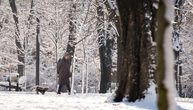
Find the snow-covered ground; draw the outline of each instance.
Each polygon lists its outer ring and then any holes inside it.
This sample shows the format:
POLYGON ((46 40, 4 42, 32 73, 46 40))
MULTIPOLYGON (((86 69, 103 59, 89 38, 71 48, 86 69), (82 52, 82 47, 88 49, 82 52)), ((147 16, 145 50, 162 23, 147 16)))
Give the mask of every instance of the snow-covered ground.
MULTIPOLYGON (((47 93, 44 95, 38 95, 34 93, 16 92, 0 92, 0 110, 156 110, 155 101, 154 99, 148 99, 140 102, 132 103, 123 102, 119 103, 114 103, 106 102, 108 96, 109 98, 110 94, 87 94, 83 95, 79 94, 73 95, 69 95, 65 93, 58 95, 55 93, 47 93)), ((182 99, 178 98, 176 99, 178 106, 178 108, 181 108, 181 110, 193 110, 193 100, 191 99, 182 99)))
POLYGON ((176 98, 177 105, 181 107, 182 110, 193 110, 193 99, 185 98, 176 98))

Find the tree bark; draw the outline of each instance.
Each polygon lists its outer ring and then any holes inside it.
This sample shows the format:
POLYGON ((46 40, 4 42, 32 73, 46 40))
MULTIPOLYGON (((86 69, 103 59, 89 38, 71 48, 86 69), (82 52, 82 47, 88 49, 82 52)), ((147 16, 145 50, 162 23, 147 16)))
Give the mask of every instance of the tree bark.
POLYGON ((66 52, 70 53, 73 57, 74 56, 75 46, 76 41, 75 43, 76 37, 76 24, 75 26, 76 14, 75 16, 76 12, 76 7, 77 9, 76 2, 75 4, 73 0, 71 2, 71 4, 69 16, 70 21, 69 22, 69 32, 70 32, 68 41, 67 48, 66 52))
MULTIPOLYGON (((120 30, 121 32, 120 27, 121 29, 120 24, 120 22, 118 12, 117 6, 116 8, 116 1, 111 1, 103 0, 104 4, 105 5, 108 12, 108 22, 114 23, 114 24, 116 28, 115 32, 116 31, 117 31, 115 35, 114 36, 115 38, 107 39, 107 44, 111 45, 110 46, 110 47, 107 46, 108 49, 110 49, 112 50, 108 52, 111 53, 112 53, 113 46, 116 44, 116 45, 121 44, 117 42, 121 41, 120 40, 120 32, 121 34, 120 30), (117 39, 116 43, 115 44, 115 39, 116 37, 117 39), (113 5, 111 4, 115 5, 115 6, 111 7, 110 5, 113 5)), ((117 82, 119 78, 119 74, 118 76, 116 71, 115 73, 111 73, 114 75, 111 75, 111 81, 113 81, 117 83, 117 82)), ((108 28, 112 28, 111 24, 110 26, 109 24, 108 28)), ((112 66, 112 58, 110 58, 111 62, 110 60, 112 66)), ((116 66, 120 66, 118 63, 118 61, 116 65, 116 66)), ((111 68, 111 72, 113 67, 113 65, 111 68)))
POLYGON ((182 11, 183 0, 175 0, 175 16, 174 21, 177 23, 173 24, 174 31, 173 34, 173 42, 175 61, 176 62, 175 65, 175 76, 176 88, 178 92, 178 94, 180 97, 184 97, 183 96, 181 88, 181 82, 180 73, 179 75, 180 71, 179 70, 181 61, 180 60, 180 53, 181 49, 180 40, 180 33, 181 29, 180 26, 182 22, 182 14, 181 10, 182 11))
POLYGON ((104 11, 103 12, 104 8, 103 0, 99 0, 98 2, 97 0, 97 6, 98 24, 97 24, 100 28, 97 30, 98 34, 99 38, 98 36, 99 47, 100 63, 101 73, 100 88, 99 93, 106 93, 110 86, 111 69, 112 67, 111 51, 112 47, 112 39, 109 38, 109 34, 105 31, 105 27, 104 23, 105 21, 104 16, 105 18, 104 11))
MULTIPOLYGON (((72 65, 72 61, 74 59, 73 64, 73 71, 71 72, 74 72, 75 65, 74 62, 75 64, 75 47, 76 49, 75 45, 77 44, 76 41, 76 18, 77 4, 73 1, 75 0, 71 0, 70 10, 69 17, 69 35, 67 47, 66 52, 67 52, 72 56, 74 57, 73 59, 71 57, 70 61, 70 65, 72 65)), ((72 82, 71 93, 73 93, 74 85, 74 73, 72 73, 72 79, 71 77, 72 82)))
MULTIPOLYGON (((29 24, 30 25, 32 25, 32 23, 33 25, 32 19, 35 19, 36 21, 36 23, 33 23, 35 24, 36 24, 36 81, 36 85, 39 85, 39 79, 40 75, 39 77, 40 73, 40 45, 39 41, 40 27, 40 22, 39 18, 34 16, 35 12, 33 8, 34 8, 35 4, 34 5, 34 0, 31 0, 31 5, 30 14, 28 18, 29 24)), ((30 29, 30 28, 31 27, 27 28, 30 29)))
POLYGON ((18 62, 19 60, 18 67, 18 72, 20 77, 23 76, 24 72, 24 66, 25 60, 24 62, 25 57, 24 52, 24 48, 21 43, 20 38, 20 32, 18 24, 19 23, 17 13, 17 9, 16 5, 15 0, 9 0, 9 3, 13 14, 13 18, 15 22, 16 29, 15 34, 15 42, 17 50, 18 62))
POLYGON ((39 85, 40 69, 40 46, 39 41, 40 27, 40 22, 39 18, 36 18, 37 25, 36 28, 36 85, 39 85))
POLYGON ((144 7, 147 2, 146 0, 140 1, 142 0, 117 0, 118 7, 120 16, 121 26, 121 31, 120 38, 118 42, 118 75, 120 75, 119 82, 119 86, 117 91, 116 92, 116 96, 114 100, 115 101, 122 101, 123 96, 128 96, 128 100, 132 102, 145 97, 145 93, 144 92, 149 86, 149 82, 148 61, 148 52, 147 54, 148 48, 148 40, 147 29, 145 21, 145 12, 144 7))
POLYGON ((157 21, 157 10, 155 6, 153 6, 153 4, 156 5, 158 5, 158 1, 160 0, 151 0, 149 1, 150 5, 149 3, 150 7, 150 9, 152 14, 151 18, 152 17, 150 25, 151 25, 152 39, 155 43, 156 41, 156 35, 157 21))
POLYGON ((164 35, 166 28, 169 24, 167 20, 166 20, 164 16, 165 16, 166 7, 164 3, 163 4, 163 0, 161 0, 159 4, 158 15, 158 36, 157 43, 158 59, 158 68, 157 72, 159 73, 157 73, 158 79, 158 106, 159 110, 168 110, 168 105, 169 107, 168 103, 167 94, 168 91, 164 83, 164 78, 166 77, 165 73, 165 69, 164 52, 164 46, 163 48, 164 40, 164 35))

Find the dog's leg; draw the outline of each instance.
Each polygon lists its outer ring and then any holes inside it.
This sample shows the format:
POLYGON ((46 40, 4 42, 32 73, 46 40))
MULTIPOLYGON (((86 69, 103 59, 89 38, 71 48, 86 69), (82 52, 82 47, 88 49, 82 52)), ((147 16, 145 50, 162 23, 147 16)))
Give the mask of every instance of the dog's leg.
POLYGON ((45 89, 43 90, 42 91, 42 95, 46 94, 45 93, 45 89))
POLYGON ((39 91, 37 87, 36 88, 36 93, 39 94, 39 91))

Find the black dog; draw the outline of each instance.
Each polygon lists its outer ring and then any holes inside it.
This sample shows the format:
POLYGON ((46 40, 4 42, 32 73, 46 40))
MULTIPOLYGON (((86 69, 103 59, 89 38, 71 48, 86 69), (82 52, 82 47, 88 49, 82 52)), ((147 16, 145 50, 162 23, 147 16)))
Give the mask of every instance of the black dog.
POLYGON ((35 89, 36 93, 39 94, 39 91, 43 96, 45 93, 48 89, 48 87, 39 86, 36 86, 32 88, 35 89))

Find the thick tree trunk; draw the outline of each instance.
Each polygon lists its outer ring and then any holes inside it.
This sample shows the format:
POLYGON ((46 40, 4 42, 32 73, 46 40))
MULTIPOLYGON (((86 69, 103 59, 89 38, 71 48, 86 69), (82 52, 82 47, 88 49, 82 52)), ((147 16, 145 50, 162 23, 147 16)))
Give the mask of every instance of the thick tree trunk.
POLYGON ((116 92, 116 96, 114 100, 117 101, 122 101, 122 100, 125 95, 126 88, 128 80, 127 78, 128 76, 128 69, 127 65, 128 59, 126 56, 127 56, 127 52, 124 47, 125 46, 129 44, 125 42, 127 42, 128 41, 127 37, 128 37, 127 33, 129 16, 129 8, 127 8, 129 3, 129 1, 123 0, 125 1, 121 1, 117 0, 118 9, 119 9, 121 29, 120 38, 118 40, 118 68, 117 72, 119 76, 119 86, 117 91, 116 92))
POLYGON ((145 97, 144 91, 148 89, 149 83, 148 61, 148 40, 147 29, 149 29, 145 24, 145 12, 144 7, 146 3, 147 5, 147 1, 135 0, 117 0, 118 7, 120 15, 121 27, 121 34, 120 38, 118 42, 118 75, 120 75, 119 80, 119 85, 118 89, 116 93, 115 101, 121 101, 123 97, 127 95, 128 96, 128 100, 133 102, 137 100, 145 97))
POLYGON ((19 23, 17 13, 17 9, 16 5, 15 0, 9 0, 10 6, 13 14, 13 18, 15 22, 16 29, 15 34, 15 42, 17 50, 19 64, 18 65, 18 70, 19 76, 23 76, 24 72, 24 66, 25 60, 24 62, 25 57, 24 52, 24 48, 22 46, 20 39, 20 33, 18 23, 19 23))

